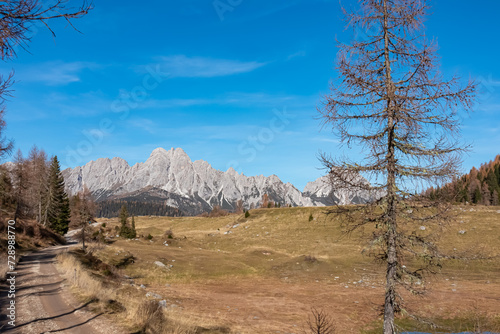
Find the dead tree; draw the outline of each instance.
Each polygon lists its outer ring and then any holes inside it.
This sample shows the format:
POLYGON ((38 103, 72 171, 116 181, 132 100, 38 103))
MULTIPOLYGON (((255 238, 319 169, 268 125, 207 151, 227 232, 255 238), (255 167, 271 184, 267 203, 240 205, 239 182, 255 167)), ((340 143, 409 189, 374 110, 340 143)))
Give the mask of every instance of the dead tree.
POLYGON ((308 328, 308 333, 313 334, 335 334, 335 325, 333 321, 329 315, 325 311, 321 310, 317 310, 316 308, 312 308, 311 313, 313 314, 309 318, 307 322, 308 328))
POLYGON ((86 251, 85 239, 86 241, 86 234, 88 234, 90 230, 90 224, 94 222, 95 220, 96 205, 88 188, 84 186, 83 190, 73 197, 70 202, 71 210, 71 219, 70 226, 76 229, 80 229, 80 234, 79 232, 78 237, 82 243, 82 249, 86 251))
POLYGON ((335 207, 331 213, 346 213, 344 226, 348 232, 371 224, 375 228, 371 238, 372 254, 386 263, 386 287, 384 307, 384 334, 395 333, 394 315, 402 306, 401 295, 396 291, 400 285, 416 293, 420 292, 416 283, 421 281, 423 269, 430 269, 439 264, 440 255, 428 230, 422 230, 421 226, 435 230, 447 220, 448 205, 419 196, 420 190, 428 184, 441 184, 457 175, 461 154, 466 148, 459 140, 459 123, 456 114, 462 110, 471 111, 475 96, 475 85, 472 81, 462 87, 458 77, 444 80, 438 70, 435 43, 427 41, 422 32, 423 22, 429 8, 426 0, 362 0, 358 11, 345 13, 347 26, 367 32, 366 39, 348 44, 340 43, 336 68, 341 76, 338 83, 333 82, 329 93, 318 108, 325 125, 332 128, 343 144, 360 146, 365 154, 364 160, 356 161, 322 154, 320 159, 329 172, 330 178, 335 187, 361 191, 371 191, 379 195, 371 205, 352 207, 335 207), (367 177, 372 183, 360 182, 359 173, 367 177))
POLYGON ((18 47, 25 49, 31 38, 29 33, 30 28, 34 23, 39 22, 47 28, 55 37, 55 33, 49 26, 48 21, 59 18, 65 20, 76 30, 72 23, 72 19, 79 18, 87 14, 93 7, 92 3, 83 2, 80 7, 75 8, 67 7, 68 0, 58 0, 51 2, 44 2, 37 0, 11 0, 0 3, 0 52, 2 60, 8 60, 16 57, 16 50, 18 47))
MULTIPOLYGON (((27 44, 31 38, 30 30, 34 24, 38 22, 49 29, 51 33, 55 36, 55 32, 49 26, 48 21, 56 19, 63 19, 67 21, 69 25, 76 29, 72 24, 72 19, 79 18, 87 14, 93 7, 92 3, 83 2, 80 7, 75 8, 67 7, 68 0, 45 1, 35 0, 10 0, 8 1, 0 1, 0 57, 3 61, 7 61, 16 58, 18 48, 26 50, 27 44)), ((5 126, 5 122, 3 118, 5 111, 4 101, 10 94, 10 87, 13 82, 13 71, 5 78, 0 74, 0 158, 11 153, 13 146, 13 142, 2 135, 5 126)))

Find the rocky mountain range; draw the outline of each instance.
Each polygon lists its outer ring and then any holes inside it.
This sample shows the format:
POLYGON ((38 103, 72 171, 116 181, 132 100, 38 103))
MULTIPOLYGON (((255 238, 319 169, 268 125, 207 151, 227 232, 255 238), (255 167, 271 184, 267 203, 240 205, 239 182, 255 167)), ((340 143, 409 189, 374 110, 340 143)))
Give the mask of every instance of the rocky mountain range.
POLYGON ((180 148, 168 150, 156 148, 144 163, 138 163, 132 166, 120 158, 101 158, 79 167, 63 170, 67 193, 73 195, 82 190, 85 185, 92 193, 97 201, 122 200, 141 202, 157 202, 180 210, 183 214, 194 215, 211 211, 215 204, 227 210, 234 210, 238 200, 242 200, 246 209, 260 206, 263 195, 267 194, 270 200, 282 205, 301 206, 320 206, 331 205, 335 203, 344 204, 365 202, 369 200, 368 194, 358 194, 345 191, 337 191, 328 184, 325 176, 307 184, 303 193, 290 183, 284 183, 275 175, 267 176, 247 176, 238 173, 232 168, 224 172, 215 169, 207 162, 202 160, 192 161, 186 153, 180 148))

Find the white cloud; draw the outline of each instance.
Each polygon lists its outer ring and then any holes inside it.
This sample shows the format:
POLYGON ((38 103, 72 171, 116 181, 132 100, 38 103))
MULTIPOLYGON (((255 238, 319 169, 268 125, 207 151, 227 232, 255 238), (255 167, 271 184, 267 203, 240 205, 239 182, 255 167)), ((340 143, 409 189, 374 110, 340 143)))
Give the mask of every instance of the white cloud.
POLYGON ((158 109, 173 108, 208 105, 222 105, 263 107, 266 108, 271 109, 276 107, 292 105, 296 108, 312 108, 314 109, 316 97, 289 95, 274 95, 262 93, 247 93, 236 92, 218 96, 210 99, 204 98, 182 99, 151 99, 144 102, 137 108, 141 109, 156 108, 158 109))
POLYGON ((289 55, 286 59, 288 61, 295 58, 299 57, 303 57, 306 56, 306 52, 302 50, 303 51, 299 51, 295 53, 289 55))
POLYGON ((249 62, 244 62, 235 60, 217 59, 198 57, 188 57, 184 55, 175 55, 177 56, 160 57, 160 67, 163 72, 168 73, 171 77, 200 78, 206 78, 226 76, 250 72, 267 64, 265 63, 253 61, 249 62))
POLYGON ((54 61, 33 65, 20 69, 17 73, 19 80, 30 82, 42 82, 52 86, 57 86, 66 85, 75 82, 79 82, 81 73, 83 70, 96 68, 98 64, 87 62, 71 62, 67 63, 59 61, 54 61))

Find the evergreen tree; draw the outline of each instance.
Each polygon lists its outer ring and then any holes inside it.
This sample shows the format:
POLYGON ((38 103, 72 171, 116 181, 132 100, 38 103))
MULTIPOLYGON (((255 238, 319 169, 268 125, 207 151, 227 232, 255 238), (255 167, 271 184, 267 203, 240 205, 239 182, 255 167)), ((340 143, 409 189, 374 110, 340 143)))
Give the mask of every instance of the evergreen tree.
POLYGON ((137 235, 135 225, 135 220, 134 216, 132 216, 131 227, 131 234, 133 235, 132 238, 135 238, 137 235))
POLYGON ((44 221, 48 226, 56 232, 63 235, 68 231, 70 219, 70 213, 69 200, 64 188, 64 179, 60 170, 59 162, 56 155, 54 156, 50 165, 46 196, 45 200, 44 221))
POLYGON ((132 228, 128 226, 127 222, 129 217, 129 213, 128 212, 127 207, 124 203, 120 211, 119 217, 121 225, 120 231, 119 235, 124 238, 134 238, 136 237, 135 226, 135 221, 133 217, 132 218, 132 224, 133 222, 132 228))
POLYGON ((129 212, 128 214, 127 206, 124 204, 123 204, 120 210, 119 216, 120 222, 122 227, 126 225, 128 217, 129 217, 129 212))

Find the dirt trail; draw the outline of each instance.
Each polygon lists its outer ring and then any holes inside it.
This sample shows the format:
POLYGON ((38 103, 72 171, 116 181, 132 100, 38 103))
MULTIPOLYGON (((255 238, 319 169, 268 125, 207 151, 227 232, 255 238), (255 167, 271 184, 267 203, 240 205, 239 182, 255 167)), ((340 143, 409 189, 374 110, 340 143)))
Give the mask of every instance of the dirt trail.
POLYGON ((104 334, 113 333, 120 334, 124 332, 114 326, 100 314, 95 314, 86 310, 87 304, 80 304, 74 300, 68 291, 66 280, 60 276, 55 266, 56 257, 58 253, 67 248, 67 246, 58 246, 35 252, 22 258, 17 267, 16 288, 16 316, 15 327, 10 326, 6 317, 8 299, 6 286, 2 286, 0 293, 1 316, 0 321, 0 333, 18 334, 25 333, 70 333, 75 334, 100 333, 104 334))

